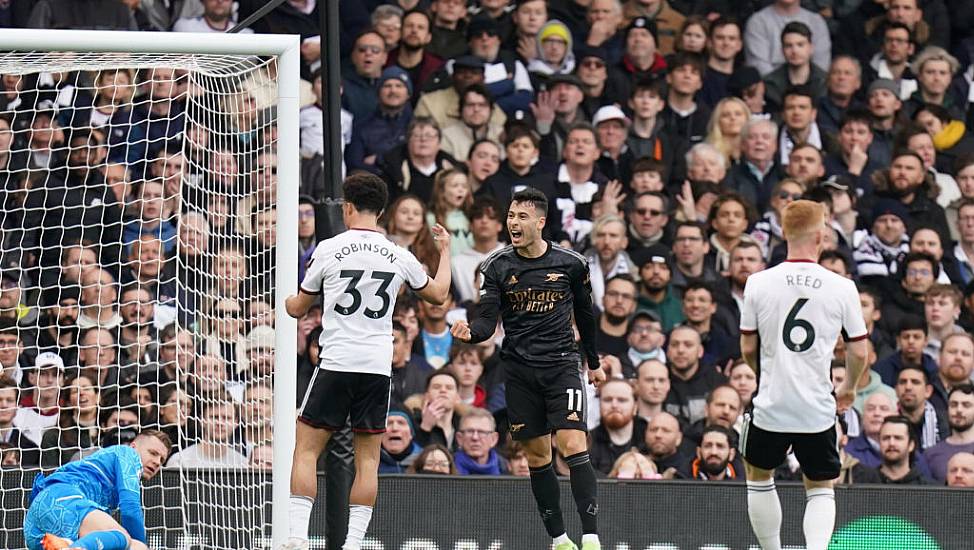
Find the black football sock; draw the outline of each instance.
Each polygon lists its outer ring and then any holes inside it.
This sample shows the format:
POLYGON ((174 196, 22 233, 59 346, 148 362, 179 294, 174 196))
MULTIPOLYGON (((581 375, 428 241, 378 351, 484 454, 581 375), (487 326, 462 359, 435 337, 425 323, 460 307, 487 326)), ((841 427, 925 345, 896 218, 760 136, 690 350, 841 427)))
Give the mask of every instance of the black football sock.
POLYGON ((597 483, 595 471, 590 461, 588 451, 566 457, 566 461, 570 468, 570 479, 572 491, 582 525, 584 534, 597 534, 598 527, 597 483))
POLYGON ((554 538, 566 533, 564 522, 560 508, 560 491, 558 479, 551 462, 546 465, 536 468, 530 468, 530 475, 532 490, 537 503, 539 512, 549 536, 554 538))

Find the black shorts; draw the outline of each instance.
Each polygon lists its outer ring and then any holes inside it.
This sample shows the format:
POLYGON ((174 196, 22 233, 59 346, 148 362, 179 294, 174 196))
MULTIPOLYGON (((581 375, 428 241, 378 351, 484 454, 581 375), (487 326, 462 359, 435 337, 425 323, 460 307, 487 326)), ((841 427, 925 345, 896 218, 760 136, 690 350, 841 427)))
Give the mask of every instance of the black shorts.
POLYGON ((391 378, 385 375, 334 371, 317 368, 313 375, 301 406, 298 419, 302 422, 316 428, 338 431, 346 425, 346 421, 350 418, 352 431, 363 433, 385 433, 391 392, 391 378))
POLYGON ((765 470, 773 470, 784 462, 789 449, 793 450, 804 474, 809 480, 820 481, 832 480, 839 476, 841 467, 836 429, 834 425, 825 431, 817 433, 784 433, 767 431, 753 424, 751 413, 745 413, 739 445, 740 454, 752 465, 765 470))
POLYGON ((526 440, 550 434, 554 431, 565 429, 586 431, 586 392, 578 363, 555 367, 541 368, 530 367, 514 362, 506 361, 504 366, 506 379, 505 384, 507 409, 512 437, 516 440, 526 440))

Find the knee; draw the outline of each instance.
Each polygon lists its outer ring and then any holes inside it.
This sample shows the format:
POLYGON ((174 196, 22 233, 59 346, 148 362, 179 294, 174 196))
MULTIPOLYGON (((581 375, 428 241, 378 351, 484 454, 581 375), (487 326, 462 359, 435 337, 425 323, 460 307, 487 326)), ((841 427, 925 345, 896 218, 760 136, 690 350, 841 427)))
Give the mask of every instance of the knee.
POLYGON ((756 467, 745 461, 745 470, 747 479, 753 481, 766 481, 772 479, 773 473, 772 471, 756 467))
POLYGON ((128 546, 129 550, 148 550, 148 546, 139 541, 129 539, 129 544, 128 546))
POLYGON ((585 432, 574 430, 565 430, 567 431, 558 432, 557 437, 558 447, 562 455, 566 457, 585 452, 587 451, 587 438, 585 432))

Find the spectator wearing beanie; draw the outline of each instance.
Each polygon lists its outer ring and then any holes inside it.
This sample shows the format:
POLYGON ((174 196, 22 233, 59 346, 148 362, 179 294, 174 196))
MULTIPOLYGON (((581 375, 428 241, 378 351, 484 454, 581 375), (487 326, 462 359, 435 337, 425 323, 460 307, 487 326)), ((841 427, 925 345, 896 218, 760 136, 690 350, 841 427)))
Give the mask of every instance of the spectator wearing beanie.
POLYGON ((380 474, 405 473, 423 449, 414 440, 414 430, 413 422, 409 414, 400 410, 390 410, 387 417, 386 430, 382 438, 379 467, 378 471, 380 474))
POLYGON ((879 282, 897 272, 900 256, 909 252, 909 238, 906 231, 906 222, 909 218, 909 212, 906 207, 897 201, 889 198, 880 198, 875 201, 871 214, 872 224, 870 232, 853 253, 853 258, 857 265, 857 270, 864 283, 872 278, 879 282))
POLYGON ((412 118, 412 109, 408 101, 413 92, 413 86, 408 73, 400 67, 393 66, 384 69, 378 83, 378 105, 375 111, 362 119, 356 119, 352 133, 352 140, 346 150, 345 158, 348 168, 352 170, 365 169, 374 166, 379 157, 388 151, 406 142, 406 130, 412 118))
POLYGON ((628 77, 630 85, 648 76, 661 75, 666 72, 667 64, 662 54, 658 51, 656 36, 656 26, 653 20, 643 17, 638 17, 630 23, 625 32, 625 52, 619 66, 620 70, 628 77))

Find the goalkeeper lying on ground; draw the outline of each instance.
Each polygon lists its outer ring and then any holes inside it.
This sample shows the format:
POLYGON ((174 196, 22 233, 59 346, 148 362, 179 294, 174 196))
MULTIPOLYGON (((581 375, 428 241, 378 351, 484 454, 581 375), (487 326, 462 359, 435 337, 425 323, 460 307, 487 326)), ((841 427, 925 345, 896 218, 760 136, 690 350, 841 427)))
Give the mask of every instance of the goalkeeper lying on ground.
POLYGON ((145 525, 141 502, 141 479, 149 480, 156 474, 167 459, 171 446, 168 436, 156 430, 144 430, 128 445, 117 445, 104 448, 78 461, 66 464, 48 476, 38 475, 34 482, 24 526, 24 535, 30 550, 56 550, 67 549, 90 550, 147 550, 145 525), (121 526, 110 514, 119 509, 121 526))

